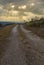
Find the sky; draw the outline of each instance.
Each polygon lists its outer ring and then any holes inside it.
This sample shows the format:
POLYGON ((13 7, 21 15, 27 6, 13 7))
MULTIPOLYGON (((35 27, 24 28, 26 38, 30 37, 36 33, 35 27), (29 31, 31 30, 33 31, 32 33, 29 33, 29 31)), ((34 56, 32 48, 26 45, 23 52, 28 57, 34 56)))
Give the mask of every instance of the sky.
POLYGON ((44 0, 0 0, 0 21, 20 21, 29 20, 34 17, 36 16, 39 17, 44 17, 44 0))

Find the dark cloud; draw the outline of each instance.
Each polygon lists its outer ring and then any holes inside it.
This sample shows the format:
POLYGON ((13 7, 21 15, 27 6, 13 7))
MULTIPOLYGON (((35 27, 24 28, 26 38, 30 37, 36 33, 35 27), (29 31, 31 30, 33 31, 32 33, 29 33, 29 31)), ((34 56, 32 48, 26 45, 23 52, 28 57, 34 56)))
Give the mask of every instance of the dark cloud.
POLYGON ((4 5, 9 3, 13 3, 11 2, 19 4, 24 4, 29 0, 1 0, 0 3, 0 4, 4 4, 4 5))

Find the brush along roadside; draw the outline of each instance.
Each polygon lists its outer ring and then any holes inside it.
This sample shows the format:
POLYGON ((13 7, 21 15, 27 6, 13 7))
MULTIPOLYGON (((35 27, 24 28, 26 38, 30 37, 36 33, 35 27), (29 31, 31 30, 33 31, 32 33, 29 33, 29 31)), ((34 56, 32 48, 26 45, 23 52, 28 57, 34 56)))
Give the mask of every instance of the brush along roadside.
POLYGON ((44 40, 44 27, 36 27, 32 26, 34 27, 30 26, 28 26, 27 24, 23 26, 24 28, 31 31, 35 34, 41 38, 43 38, 44 40))
POLYGON ((7 47, 8 47, 9 44, 8 43, 9 40, 6 39, 11 35, 11 31, 12 29, 15 25, 16 24, 11 24, 13 25, 6 26, 0 30, 0 60, 2 58, 5 52, 7 47))

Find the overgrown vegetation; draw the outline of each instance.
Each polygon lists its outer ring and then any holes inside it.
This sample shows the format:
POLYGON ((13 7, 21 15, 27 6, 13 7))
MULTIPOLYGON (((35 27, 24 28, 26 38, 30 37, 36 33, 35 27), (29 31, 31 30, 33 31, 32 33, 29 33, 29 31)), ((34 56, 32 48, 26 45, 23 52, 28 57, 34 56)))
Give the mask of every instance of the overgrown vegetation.
MULTIPOLYGON (((2 57, 6 49, 6 48, 9 44, 7 43, 8 40, 6 38, 10 36, 10 34, 13 27, 15 26, 15 24, 12 24, 13 25, 5 26, 5 27, 1 28, 1 30, 0 30, 0 59, 2 57)), ((2 26, 1 27, 2 27, 2 26)))
POLYGON ((33 32, 39 36, 43 38, 44 38, 44 18, 39 18, 41 19, 33 19, 30 21, 25 23, 25 28, 32 31, 33 32))
POLYGON ((38 19, 33 19, 27 23, 26 24, 27 26, 36 27, 44 27, 44 18, 39 18, 41 19, 36 20, 38 19))

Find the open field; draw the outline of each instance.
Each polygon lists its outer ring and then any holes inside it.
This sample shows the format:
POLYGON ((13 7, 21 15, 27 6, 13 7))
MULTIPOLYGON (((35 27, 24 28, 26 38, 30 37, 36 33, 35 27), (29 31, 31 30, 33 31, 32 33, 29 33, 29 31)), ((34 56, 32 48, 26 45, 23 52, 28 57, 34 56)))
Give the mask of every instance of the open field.
POLYGON ((0 30, 0 58, 1 58, 3 53, 4 53, 6 49, 4 48, 8 46, 9 45, 5 43, 7 42, 8 44, 7 37, 9 37, 12 29, 15 25, 14 23, 13 25, 9 25, 4 27, 0 30))

